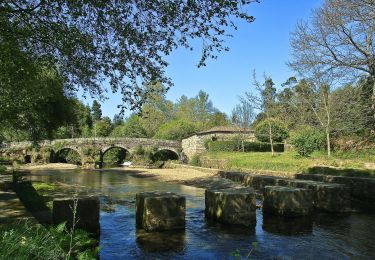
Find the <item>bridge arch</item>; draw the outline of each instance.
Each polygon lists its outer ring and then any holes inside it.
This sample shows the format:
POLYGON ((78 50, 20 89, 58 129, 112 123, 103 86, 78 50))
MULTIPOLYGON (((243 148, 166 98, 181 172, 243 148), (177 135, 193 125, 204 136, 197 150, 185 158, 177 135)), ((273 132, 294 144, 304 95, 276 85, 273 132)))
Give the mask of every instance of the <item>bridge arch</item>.
POLYGON ((179 154, 175 149, 167 148, 160 148, 154 153, 153 157, 154 161, 162 161, 175 160, 179 160, 180 158, 179 154))
POLYGON ((80 153, 79 150, 73 147, 63 147, 63 148, 55 150, 53 154, 53 161, 56 162, 65 163, 69 163, 73 164, 82 165, 82 158, 80 153))
POLYGON ((129 149, 121 145, 115 145, 107 147, 106 147, 101 150, 101 154, 100 159, 101 166, 106 165, 104 164, 117 165, 123 163, 130 156, 130 152, 129 149))

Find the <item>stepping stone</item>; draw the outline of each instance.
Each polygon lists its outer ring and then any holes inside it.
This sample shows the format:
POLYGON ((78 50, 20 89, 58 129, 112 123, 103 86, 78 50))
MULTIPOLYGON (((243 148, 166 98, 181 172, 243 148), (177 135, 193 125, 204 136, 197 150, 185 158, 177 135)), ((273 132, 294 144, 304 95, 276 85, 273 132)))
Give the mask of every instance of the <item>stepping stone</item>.
POLYGON ((254 175, 250 175, 248 174, 244 179, 244 185, 253 187, 255 189, 260 190, 262 189, 266 186, 273 186, 277 184, 277 178, 272 176, 254 175))
POLYGON ((312 180, 317 181, 321 181, 329 183, 335 183, 342 184, 349 188, 352 196, 358 199, 365 200, 371 202, 375 199, 375 178, 356 177, 342 176, 325 175, 315 174, 296 174, 296 179, 312 180))
POLYGON ((73 219, 75 222, 75 229, 82 229, 95 235, 99 236, 100 232, 99 214, 100 212, 100 202, 98 197, 84 197, 82 198, 78 198, 76 204, 72 198, 64 199, 55 199, 53 202, 53 208, 52 212, 54 224, 59 224, 63 222, 67 222, 66 226, 70 230, 73 226, 73 219), (74 218, 74 207, 76 212, 75 215, 75 221, 74 218))
POLYGON ((304 180, 288 180, 287 183, 289 187, 305 188, 313 191, 313 203, 315 208, 326 211, 331 212, 350 212, 350 192, 348 188, 341 184, 329 183, 320 182, 304 180))
POLYGON ((289 217, 304 216, 310 214, 312 210, 313 204, 313 196, 312 191, 306 189, 289 187, 275 186, 265 186, 263 193, 264 198, 263 205, 263 212, 278 215, 289 217))
POLYGON ((159 231, 183 229, 185 228, 186 200, 185 197, 169 192, 144 192, 136 194, 136 227, 148 231, 159 231))
POLYGON ((256 223, 256 201, 254 189, 250 188, 240 188, 238 189, 232 188, 228 189, 210 190, 205 190, 205 214, 207 218, 224 224, 241 225, 248 227, 255 227, 256 223))

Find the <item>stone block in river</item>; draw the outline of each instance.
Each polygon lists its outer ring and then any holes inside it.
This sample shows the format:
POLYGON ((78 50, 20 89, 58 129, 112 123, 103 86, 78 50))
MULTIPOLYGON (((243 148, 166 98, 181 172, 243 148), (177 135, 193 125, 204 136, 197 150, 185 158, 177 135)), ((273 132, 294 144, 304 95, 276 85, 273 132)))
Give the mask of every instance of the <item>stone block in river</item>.
POLYGON ((354 177, 344 176, 323 175, 317 174, 297 174, 296 177, 298 179, 311 180, 322 181, 330 183, 335 183, 342 184, 349 188, 351 195, 355 198, 372 202, 375 198, 375 178, 354 177))
POLYGON ((244 185, 253 187, 255 189, 263 189, 265 186, 269 186, 276 185, 277 181, 277 178, 272 176, 257 175, 253 175, 247 174, 244 179, 243 184, 244 182, 244 185))
POLYGON ((350 212, 350 192, 348 188, 341 184, 329 183, 320 182, 304 180, 288 180, 288 186, 293 187, 301 188, 305 188, 313 191, 313 199, 314 207, 321 210, 332 212, 350 212))
POLYGON ((313 194, 311 190, 298 188, 278 186, 264 186, 263 197, 264 197, 263 204, 263 212, 267 213, 289 217, 292 217, 308 215, 312 211, 313 203, 313 194))
POLYGON ((167 192, 144 192, 136 194, 136 224, 137 228, 142 228, 147 231, 158 231, 171 230, 184 229, 185 227, 186 201, 185 197, 173 193, 167 192))
POLYGON ((256 199, 254 189, 250 188, 240 188, 238 189, 232 188, 228 189, 210 190, 205 190, 205 214, 207 218, 218 222, 226 224, 239 225, 250 227, 254 227, 256 223, 256 199))
POLYGON ((63 222, 67 222, 66 227, 71 229, 73 225, 74 212, 75 210, 75 229, 82 229, 87 231, 93 234, 98 236, 100 233, 100 225, 99 221, 100 207, 100 202, 98 197, 81 197, 83 198, 72 199, 74 198, 62 199, 55 199, 53 202, 53 212, 52 212, 54 224, 59 224, 63 222))

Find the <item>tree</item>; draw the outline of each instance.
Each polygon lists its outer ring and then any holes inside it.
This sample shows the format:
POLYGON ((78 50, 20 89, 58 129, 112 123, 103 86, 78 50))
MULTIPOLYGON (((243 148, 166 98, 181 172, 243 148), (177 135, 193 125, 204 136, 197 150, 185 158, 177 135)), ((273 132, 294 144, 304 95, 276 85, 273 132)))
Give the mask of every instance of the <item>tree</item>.
POLYGON ((51 138, 54 130, 70 121, 71 120, 73 111, 69 106, 69 100, 63 88, 64 80, 59 73, 58 69, 47 59, 32 60, 23 50, 21 50, 15 41, 3 41, 0 37, 0 115, 2 128, 15 132, 25 132, 24 136, 28 139, 36 140, 44 138, 51 138))
POLYGON ((218 112, 215 112, 210 116, 207 124, 207 128, 211 128, 217 126, 224 126, 229 125, 229 121, 226 114, 222 112, 216 111, 218 112))
POLYGON ((303 100, 303 104, 304 104, 310 108, 313 114, 316 119, 317 123, 324 131, 326 136, 327 153, 329 157, 331 154, 331 143, 332 121, 332 102, 331 93, 332 77, 327 73, 321 74, 320 70, 315 70, 310 76, 309 80, 304 79, 297 83, 295 87, 295 91, 299 98, 303 100))
POLYGON ((255 136, 259 141, 264 142, 269 142, 269 124, 271 124, 272 132, 272 142, 283 142, 289 136, 288 133, 288 129, 284 123, 280 120, 273 118, 269 118, 260 122, 256 125, 255 132, 255 136))
POLYGON ((95 122, 101 120, 102 116, 102 112, 100 103, 98 101, 94 100, 92 106, 91 110, 92 112, 92 117, 94 121, 95 122))
POLYGON ((134 114, 133 115, 129 117, 125 124, 124 131, 124 137, 137 138, 143 138, 147 137, 147 132, 145 128, 143 126, 140 117, 134 114))
POLYGON ((375 44, 374 40, 375 34, 375 2, 372 0, 326 0, 322 7, 314 10, 311 21, 305 21, 298 24, 292 36, 291 41, 292 53, 293 57, 289 65, 304 76, 319 67, 320 72, 324 73, 328 72, 337 78, 344 79, 357 79, 359 75, 363 74, 368 75, 372 83, 372 113, 375 117, 375 44))
POLYGON ((240 99, 240 104, 236 105, 232 111, 232 123, 237 126, 240 130, 240 135, 239 135, 241 143, 241 148, 243 153, 245 151, 244 146, 244 141, 246 132, 248 131, 255 117, 254 109, 248 101, 244 99, 240 99))
POLYGON ((123 117, 121 115, 117 114, 115 114, 112 121, 113 122, 113 126, 115 127, 123 124, 123 117))
POLYGON ((165 124, 160 127, 155 135, 155 138, 159 139, 176 140, 181 140, 186 137, 196 132, 198 130, 197 129, 196 125, 192 122, 180 119, 181 120, 173 120, 165 124))
POLYGON ((139 98, 145 90, 143 83, 155 80, 171 85, 171 80, 164 75, 164 71, 167 64, 165 57, 180 46, 191 49, 191 40, 196 39, 202 41, 202 55, 198 65, 203 67, 207 58, 216 58, 217 54, 228 49, 224 44, 224 40, 230 29, 237 29, 232 18, 239 18, 251 23, 255 19, 245 12, 245 7, 255 1, 251 0, 236 1, 232 0, 216 1, 113 1, 101 0, 85 1, 81 0, 73 1, 64 0, 60 1, 15 0, 15 1, 0 1, 0 38, 5 40, 12 39, 17 39, 17 45, 34 59, 44 57, 59 64, 59 71, 66 80, 65 85, 67 89, 75 90, 80 87, 87 93, 94 95, 103 95, 103 89, 100 84, 107 79, 115 93, 119 89, 123 95, 123 100, 126 106, 131 109, 138 109, 142 105, 139 98))
POLYGON ((112 120, 108 117, 104 117, 100 120, 95 122, 96 137, 97 136, 101 137, 105 137, 109 136, 113 128, 111 121, 112 120))
POLYGON ((245 97, 248 103, 255 109, 261 112, 266 120, 268 127, 268 139, 270 143, 271 151, 272 156, 274 156, 273 137, 272 126, 270 118, 272 118, 275 112, 276 96, 276 89, 273 82, 271 78, 265 75, 264 76, 264 83, 260 83, 256 78, 255 70, 253 73, 253 83, 255 87, 256 92, 258 92, 258 96, 252 92, 246 92, 245 97))

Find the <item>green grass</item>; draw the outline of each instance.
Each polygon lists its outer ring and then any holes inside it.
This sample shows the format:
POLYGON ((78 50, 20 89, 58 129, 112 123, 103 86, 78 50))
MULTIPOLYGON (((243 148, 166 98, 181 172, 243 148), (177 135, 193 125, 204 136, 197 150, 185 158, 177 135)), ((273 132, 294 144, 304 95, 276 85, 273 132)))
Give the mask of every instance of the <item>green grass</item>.
MULTIPOLYGON (((230 168, 254 170, 275 171, 298 173, 305 171, 314 166, 323 166, 358 169, 363 169, 366 162, 375 162, 375 157, 370 157, 363 154, 357 154, 357 158, 354 154, 333 154, 330 158, 321 152, 315 152, 309 157, 301 157, 295 152, 276 153, 272 158, 271 152, 251 152, 247 153, 235 152, 210 152, 204 155, 212 159, 220 159, 227 160, 230 168)), ((370 170, 365 170, 365 172, 374 172, 370 170)))
POLYGON ((90 237, 88 233, 82 230, 76 230, 70 234, 63 223, 55 227, 50 226, 46 228, 33 222, 22 221, 6 225, 0 225, 0 239, 1 243, 0 250, 0 259, 81 259, 85 260, 92 259, 97 259, 98 249, 96 240, 90 237), (70 247, 70 241, 71 235, 72 233, 73 247, 70 247), (71 253, 72 254, 68 254, 70 248, 71 253))
POLYGON ((37 192, 42 195, 43 195, 51 191, 54 191, 56 188, 57 187, 53 184, 42 182, 33 182, 32 185, 37 192))

